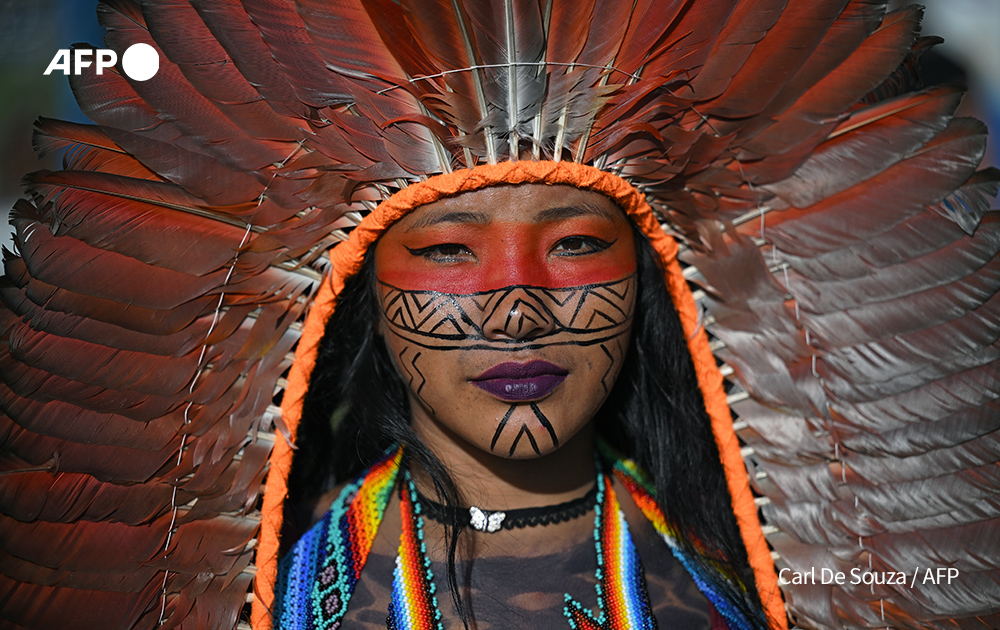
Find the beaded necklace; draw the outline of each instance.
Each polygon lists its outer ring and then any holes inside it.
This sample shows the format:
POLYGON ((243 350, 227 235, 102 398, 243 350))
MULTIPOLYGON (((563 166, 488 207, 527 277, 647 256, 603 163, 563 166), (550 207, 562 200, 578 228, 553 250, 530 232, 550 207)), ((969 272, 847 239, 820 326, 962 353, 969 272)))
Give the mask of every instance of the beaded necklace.
MULTIPOLYGON (((572 630, 653 630, 656 626, 646 591, 642 567, 623 514, 608 477, 602 473, 598 475, 594 535, 597 556, 596 587, 599 611, 595 614, 566 593, 564 614, 572 630)), ((387 623, 388 630, 442 630, 441 613, 438 607, 430 562, 427 557, 423 529, 424 515, 417 491, 409 473, 405 471, 400 503, 402 530, 392 588, 392 596, 387 623)))

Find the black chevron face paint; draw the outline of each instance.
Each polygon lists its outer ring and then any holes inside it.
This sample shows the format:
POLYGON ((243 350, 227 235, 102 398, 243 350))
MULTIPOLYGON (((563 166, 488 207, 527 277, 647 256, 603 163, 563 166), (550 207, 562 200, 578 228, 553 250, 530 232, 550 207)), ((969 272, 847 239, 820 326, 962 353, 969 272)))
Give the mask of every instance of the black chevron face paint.
POLYGON ((634 275, 613 282, 561 289, 527 286, 515 286, 472 294, 451 294, 432 291, 405 291, 379 282, 382 309, 389 331, 416 346, 441 350, 481 349, 503 351, 520 351, 554 345, 590 345, 606 343, 618 337, 631 326, 636 281, 634 275))

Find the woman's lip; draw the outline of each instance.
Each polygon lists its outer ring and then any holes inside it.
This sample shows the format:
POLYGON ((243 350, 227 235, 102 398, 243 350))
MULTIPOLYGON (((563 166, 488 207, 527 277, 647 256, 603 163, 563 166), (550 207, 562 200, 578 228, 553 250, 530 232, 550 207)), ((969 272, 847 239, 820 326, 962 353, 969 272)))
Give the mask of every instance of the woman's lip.
POLYGON ((472 380, 472 384, 499 399, 510 402, 526 402, 543 398, 552 392, 568 376, 568 370, 544 361, 532 361, 524 364, 510 362, 497 365, 472 380))
POLYGON ((568 374, 568 370, 548 362, 540 360, 535 360, 525 363, 507 362, 499 364, 487 370, 472 380, 477 381, 496 379, 527 379, 535 377, 553 375, 564 377, 568 374))
POLYGON ((566 375, 547 374, 528 378, 516 379, 499 378, 483 380, 473 380, 472 384, 499 399, 510 402, 524 402, 536 400, 543 398, 553 391, 566 377, 566 375))

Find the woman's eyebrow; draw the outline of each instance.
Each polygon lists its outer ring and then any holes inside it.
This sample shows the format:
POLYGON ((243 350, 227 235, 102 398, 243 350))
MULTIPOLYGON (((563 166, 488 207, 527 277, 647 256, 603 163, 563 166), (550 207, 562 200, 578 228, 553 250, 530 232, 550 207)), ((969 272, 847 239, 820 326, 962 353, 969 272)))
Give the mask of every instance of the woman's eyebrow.
POLYGON ((548 208, 537 213, 533 219, 533 223, 551 222, 575 217, 591 215, 606 219, 610 221, 614 221, 615 217, 609 209, 595 204, 581 203, 570 206, 563 206, 548 208))
POLYGON ((474 224, 481 225, 486 225, 490 223, 490 218, 485 214, 476 212, 460 211, 454 211, 441 214, 430 214, 418 219, 408 226, 405 231, 409 232, 426 227, 444 223, 474 224))
MULTIPOLYGON (((532 223, 552 222, 582 216, 596 216, 611 221, 615 218, 611 210, 596 204, 580 203, 569 206, 559 206, 545 209, 540 211, 531 219, 532 223)), ((491 217, 485 213, 468 211, 453 211, 441 213, 431 213, 414 221, 405 231, 409 232, 431 226, 446 223, 486 225, 491 223, 491 217)))

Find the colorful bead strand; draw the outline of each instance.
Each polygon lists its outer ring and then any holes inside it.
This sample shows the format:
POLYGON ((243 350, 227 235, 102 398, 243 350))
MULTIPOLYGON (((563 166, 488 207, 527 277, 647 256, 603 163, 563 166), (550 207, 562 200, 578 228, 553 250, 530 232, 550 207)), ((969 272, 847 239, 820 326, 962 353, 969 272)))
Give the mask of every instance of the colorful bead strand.
POLYGON ((426 544, 424 538, 422 509, 418 501, 415 486, 407 470, 405 474, 405 487, 400 494, 400 506, 402 529, 392 587, 392 596, 387 621, 387 630, 442 630, 441 613, 438 608, 430 562, 426 555, 426 544))
POLYGON ((573 630, 654 630, 656 625, 646 591, 644 575, 640 560, 619 503, 608 478, 602 474, 599 479, 599 495, 596 509, 594 535, 598 566, 596 574, 597 579, 598 611, 596 616, 567 593, 564 612, 573 630))

